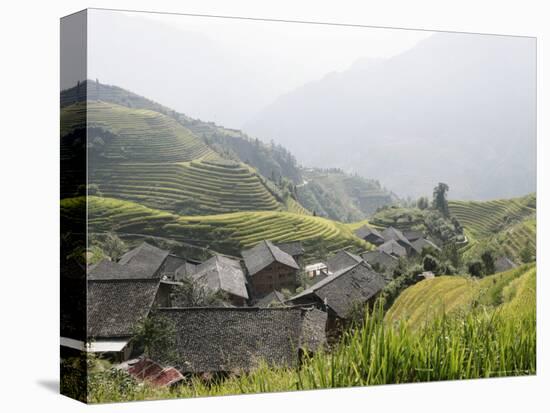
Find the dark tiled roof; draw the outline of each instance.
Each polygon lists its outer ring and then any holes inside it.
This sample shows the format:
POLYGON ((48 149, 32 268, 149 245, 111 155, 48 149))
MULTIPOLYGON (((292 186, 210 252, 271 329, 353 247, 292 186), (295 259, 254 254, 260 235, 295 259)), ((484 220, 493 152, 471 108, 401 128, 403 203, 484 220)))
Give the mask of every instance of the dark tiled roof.
POLYGON ((104 260, 90 268, 88 275, 88 280, 115 279, 139 279, 160 278, 159 270, 167 258, 169 252, 159 249, 144 242, 138 247, 131 250, 122 256, 117 264, 108 260, 104 260))
POLYGON ((406 239, 412 243, 412 242, 424 237, 424 235, 421 231, 411 230, 407 230, 403 231, 403 234, 406 239))
POLYGON ((378 247, 377 250, 389 254, 399 257, 405 257, 407 254, 407 250, 395 240, 391 240, 387 241, 378 247))
POLYGON ((181 281, 182 280, 186 277, 192 276, 197 270, 198 265, 190 262, 186 262, 177 269, 176 270, 174 276, 175 280, 181 281))
POLYGON ((312 303, 316 301, 325 302, 336 314, 339 318, 346 318, 353 307, 357 303, 364 303, 380 292, 386 283, 383 277, 371 269, 364 263, 359 263, 352 267, 344 269, 328 277, 297 295, 289 300, 291 302, 306 302, 310 297, 312 303))
POLYGON ((294 257, 302 255, 306 252, 305 251, 300 241, 293 241, 289 242, 286 242, 274 244, 283 251, 290 255, 294 257))
POLYGON ((412 242, 412 245, 414 249, 417 253, 421 254, 424 248, 431 248, 437 251, 441 251, 441 250, 436 244, 431 241, 424 238, 420 238, 412 242))
POLYGON ((387 242, 391 240, 394 240, 399 242, 410 247, 412 247, 411 243, 409 241, 400 230, 390 226, 390 227, 386 228, 382 233, 383 238, 387 242))
POLYGON ((294 258, 274 245, 271 241, 264 240, 252 248, 247 250, 243 250, 242 253, 246 267, 250 275, 254 275, 274 262, 280 263, 292 268, 299 269, 299 267, 294 258))
POLYGON ((119 260, 119 264, 131 267, 133 271, 139 273, 141 278, 150 278, 154 277, 169 255, 169 251, 162 250, 145 242, 138 247, 124 254, 119 260))
POLYGON ((362 258, 345 250, 341 250, 327 260, 327 265, 329 272, 333 273, 345 268, 352 266, 362 261, 362 258))
POLYGON ((159 313, 173 322, 176 332, 174 348, 175 355, 169 362, 184 373, 195 373, 225 371, 250 371, 262 360, 271 365, 286 366, 296 366, 298 359, 298 348, 314 350, 325 344, 326 313, 313 309, 306 309, 295 307, 269 308, 248 308, 180 308, 160 309, 159 313))
POLYGON ((274 306, 279 306, 284 305, 285 298, 283 294, 280 292, 275 290, 263 297, 254 304, 254 306, 262 308, 270 307, 274 304, 276 305, 274 306))
POLYGON ((88 275, 88 280, 96 280, 123 279, 129 279, 136 278, 139 274, 135 272, 129 267, 123 266, 117 263, 107 260, 103 260, 89 268, 88 275))
POLYGON ((201 283, 209 289, 215 292, 220 290, 236 296, 248 299, 248 295, 246 287, 246 279, 242 268, 240 262, 220 255, 216 255, 205 262, 197 266, 192 277, 195 281, 201 283))
POLYGON ((173 254, 169 254, 166 259, 163 272, 167 275, 173 277, 175 274, 176 270, 187 262, 185 258, 180 257, 173 254))
POLYGON ((395 268, 398 264, 398 259, 395 257, 383 251, 368 251, 361 255, 364 260, 368 263, 372 265, 376 264, 383 267, 387 270, 391 270, 395 268))
POLYGON ((135 327, 139 321, 147 316, 154 302, 159 285, 159 280, 155 279, 147 280, 88 280, 87 314, 88 318, 88 338, 103 338, 128 337, 132 335, 135 327))
POLYGON ((369 236, 374 236, 383 239, 383 237, 381 233, 375 229, 367 225, 365 225, 355 230, 355 232, 354 233, 360 238, 364 239, 369 236))
POLYGON ((495 260, 495 272, 497 273, 506 271, 517 267, 517 264, 516 264, 507 257, 503 256, 501 256, 495 260))

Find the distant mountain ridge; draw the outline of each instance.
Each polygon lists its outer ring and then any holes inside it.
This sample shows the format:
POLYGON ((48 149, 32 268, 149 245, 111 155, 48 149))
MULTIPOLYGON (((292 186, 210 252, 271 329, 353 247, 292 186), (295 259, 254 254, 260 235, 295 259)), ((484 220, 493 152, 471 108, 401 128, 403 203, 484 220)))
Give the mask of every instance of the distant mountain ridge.
POLYGON ((309 83, 277 99, 243 127, 247 132, 272 139, 288 148, 307 166, 338 168, 380 180, 387 187, 401 196, 429 195, 436 181, 447 182, 451 188, 450 197, 456 199, 490 199, 520 196, 534 191, 536 184, 536 75, 536 51, 534 39, 529 38, 449 33, 438 33, 420 42, 413 48, 399 55, 384 60, 359 62, 347 71, 331 74, 316 82, 309 83))

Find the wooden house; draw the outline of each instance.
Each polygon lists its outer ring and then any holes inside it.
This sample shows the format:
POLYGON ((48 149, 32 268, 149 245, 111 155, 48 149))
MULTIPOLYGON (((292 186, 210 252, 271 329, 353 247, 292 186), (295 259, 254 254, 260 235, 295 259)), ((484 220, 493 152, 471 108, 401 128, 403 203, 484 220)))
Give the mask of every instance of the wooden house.
POLYGON ((291 241, 289 242, 284 242, 275 244, 279 249, 293 257, 296 262, 301 269, 304 265, 304 257, 305 251, 301 242, 299 241, 291 241))
POLYGON ((299 285, 298 274, 299 267, 293 257, 286 253, 269 241, 264 240, 252 248, 241 252, 248 273, 252 294, 257 298, 268 294, 274 290, 279 290, 286 289, 293 290, 299 285))
POLYGON ((380 245, 384 243, 384 238, 380 232, 373 228, 367 225, 365 225, 354 231, 356 236, 372 244, 376 245, 380 245))
POLYGON ((288 300, 289 303, 295 305, 315 305, 316 307, 326 309, 328 313, 328 329, 331 331, 339 330, 340 325, 344 324, 349 320, 353 310, 358 305, 363 306, 374 301, 386 284, 384 277, 370 268, 365 262, 360 262, 354 266, 343 269, 329 276, 288 300))
POLYGON ((359 256, 344 250, 341 250, 327 259, 327 266, 329 274, 334 273, 341 270, 355 265, 363 261, 363 259, 359 256))

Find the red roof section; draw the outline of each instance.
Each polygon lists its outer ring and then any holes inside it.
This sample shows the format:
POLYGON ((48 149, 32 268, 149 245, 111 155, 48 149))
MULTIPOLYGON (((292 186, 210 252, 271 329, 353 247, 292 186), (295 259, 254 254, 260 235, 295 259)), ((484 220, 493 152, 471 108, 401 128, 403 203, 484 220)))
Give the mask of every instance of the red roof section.
POLYGON ((159 364, 147 358, 140 358, 137 362, 130 365, 127 370, 130 375, 132 375, 135 379, 148 382, 154 386, 159 387, 169 386, 178 382, 184 379, 183 375, 178 370, 173 367, 163 367, 159 364))

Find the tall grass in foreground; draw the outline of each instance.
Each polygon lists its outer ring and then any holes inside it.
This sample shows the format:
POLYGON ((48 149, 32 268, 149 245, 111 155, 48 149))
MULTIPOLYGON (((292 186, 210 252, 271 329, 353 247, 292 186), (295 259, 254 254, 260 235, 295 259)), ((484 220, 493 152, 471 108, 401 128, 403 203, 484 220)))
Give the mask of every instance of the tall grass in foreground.
POLYGON ((91 374, 89 386, 89 402, 102 402, 267 392, 416 382, 534 374, 536 370, 536 317, 534 305, 528 311, 520 311, 515 317, 500 310, 479 310, 462 317, 439 316, 420 328, 412 329, 402 322, 397 324, 384 323, 382 310, 366 315, 363 326, 344 335, 341 342, 330 352, 321 352, 306 358, 299 369, 280 369, 262 365, 249 374, 229 378, 221 382, 208 385, 198 379, 193 379, 189 382, 174 389, 154 389, 147 385, 138 385, 131 382, 120 373, 108 372, 91 374))

